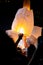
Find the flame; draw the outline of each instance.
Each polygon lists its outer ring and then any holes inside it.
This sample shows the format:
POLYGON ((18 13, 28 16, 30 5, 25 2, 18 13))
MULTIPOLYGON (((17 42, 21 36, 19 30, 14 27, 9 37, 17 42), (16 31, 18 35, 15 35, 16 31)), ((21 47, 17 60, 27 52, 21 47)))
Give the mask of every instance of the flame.
POLYGON ((30 9, 30 0, 24 0, 23 7, 26 7, 29 11, 30 9))
POLYGON ((30 29, 27 28, 27 24, 26 26, 24 22, 23 24, 25 25, 21 26, 23 25, 19 25, 19 22, 17 26, 14 27, 16 28, 13 28, 13 32, 14 31, 18 33, 22 33, 26 36, 30 36, 31 34, 31 27, 29 27, 30 29))
POLYGON ((24 30, 25 29, 21 28, 17 31, 19 31, 19 33, 23 33, 24 35, 24 30))

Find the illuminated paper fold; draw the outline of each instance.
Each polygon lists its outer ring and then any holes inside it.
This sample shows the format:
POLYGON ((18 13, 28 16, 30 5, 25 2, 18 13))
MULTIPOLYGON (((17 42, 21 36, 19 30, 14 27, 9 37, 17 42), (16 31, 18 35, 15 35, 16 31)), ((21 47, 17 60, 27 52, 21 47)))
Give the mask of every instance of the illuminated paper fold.
POLYGON ((41 37, 42 28, 37 26, 34 26, 32 33, 32 35, 37 39, 40 35, 41 37))

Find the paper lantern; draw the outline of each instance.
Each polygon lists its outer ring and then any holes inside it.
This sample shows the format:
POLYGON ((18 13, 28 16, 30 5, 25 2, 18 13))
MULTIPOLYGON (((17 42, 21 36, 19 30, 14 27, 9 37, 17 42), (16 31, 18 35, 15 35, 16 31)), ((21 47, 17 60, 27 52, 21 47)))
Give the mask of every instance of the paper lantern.
POLYGON ((24 8, 19 9, 16 14, 11 27, 12 30, 18 33, 22 33, 27 36, 30 36, 32 32, 34 26, 34 22, 33 11, 32 10, 28 10, 28 9, 24 7, 24 8))
MULTIPOLYGON (((19 9, 16 14, 11 27, 11 30, 6 31, 11 38, 13 38, 14 42, 16 42, 18 38, 18 34, 21 33, 25 34, 24 35, 22 41, 24 42, 22 46, 22 48, 22 49, 28 46, 26 42, 26 37, 30 37, 32 33, 34 26, 34 21, 33 10, 28 10, 28 9, 24 7, 20 9, 19 9), (17 36, 16 34, 17 32, 17 36)), ((21 43, 19 44, 21 45, 21 43)), ((21 47, 21 46, 20 46, 20 47, 21 47)))

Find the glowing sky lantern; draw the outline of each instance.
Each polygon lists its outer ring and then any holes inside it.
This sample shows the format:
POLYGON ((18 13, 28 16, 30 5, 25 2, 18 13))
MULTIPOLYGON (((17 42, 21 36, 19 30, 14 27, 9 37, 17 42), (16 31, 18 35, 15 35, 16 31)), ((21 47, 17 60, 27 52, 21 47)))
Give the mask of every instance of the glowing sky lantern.
MULTIPOLYGON (((35 42, 34 46, 35 45, 37 48, 37 43, 34 41, 37 41, 37 39, 40 35, 41 37, 41 28, 36 26, 34 26, 34 19, 33 10, 30 9, 30 0, 24 0, 23 7, 23 8, 18 9, 18 10, 12 23, 11 30, 6 30, 7 34, 12 38, 13 38, 14 42, 16 42, 19 36, 18 35, 19 33, 23 33, 24 35, 22 39, 19 43, 21 49, 28 47, 27 42, 26 44, 26 39, 29 43, 29 41, 33 42, 35 42), (27 38, 28 36, 28 40, 27 38), (31 40, 29 40, 29 39, 30 39, 31 40)), ((32 42, 32 44, 33 44, 33 43, 32 42)))
POLYGON ((28 10, 28 9, 24 7, 24 8, 19 9, 16 14, 11 27, 12 30, 18 33, 22 33, 26 35, 26 36, 30 36, 32 32, 34 26, 34 22, 33 11, 32 10, 28 10))
MULTIPOLYGON (((28 0, 24 0, 23 7, 23 8, 18 9, 18 10, 12 23, 11 30, 6 30, 7 34, 12 38, 13 38, 13 39, 15 43, 18 38, 18 34, 21 33, 25 34, 24 35, 22 41, 23 39, 24 43, 26 43, 26 39, 25 37, 27 37, 31 36, 34 26, 34 19, 33 10, 30 10, 30 0, 29 1, 28 3, 28 0), (16 36, 16 34, 17 34, 17 35, 16 36), (24 40, 25 40, 25 41, 24 41, 24 40)), ((28 45, 27 44, 24 44, 24 47, 28 45)), ((20 44, 21 44, 21 43, 20 42, 20 44)), ((22 46, 23 48, 23 45, 22 46)))

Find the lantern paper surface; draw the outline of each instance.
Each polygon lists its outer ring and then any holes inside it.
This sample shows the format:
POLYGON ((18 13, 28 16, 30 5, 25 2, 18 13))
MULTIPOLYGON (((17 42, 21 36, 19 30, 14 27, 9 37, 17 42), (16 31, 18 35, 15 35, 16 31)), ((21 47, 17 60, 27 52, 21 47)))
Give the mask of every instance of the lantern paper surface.
POLYGON ((37 26, 34 26, 32 33, 32 35, 37 39, 40 35, 41 37, 42 28, 37 26))
POLYGON ((34 22, 33 11, 31 10, 29 10, 24 7, 24 8, 19 9, 16 14, 11 27, 12 30, 18 33, 22 33, 26 35, 26 36, 30 36, 32 32, 34 26, 34 22))

